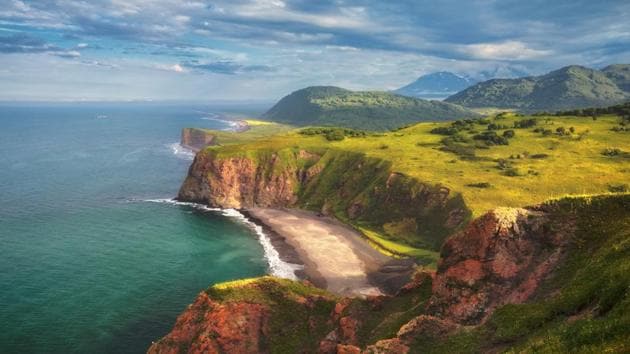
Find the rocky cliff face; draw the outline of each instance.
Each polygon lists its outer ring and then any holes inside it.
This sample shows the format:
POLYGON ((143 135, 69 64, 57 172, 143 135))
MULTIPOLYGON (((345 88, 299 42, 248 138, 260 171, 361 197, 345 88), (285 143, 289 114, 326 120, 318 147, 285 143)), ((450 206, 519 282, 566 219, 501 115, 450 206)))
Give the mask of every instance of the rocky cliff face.
POLYGON ((195 128, 183 128, 181 134, 181 139, 180 144, 185 147, 194 151, 198 151, 202 149, 207 146, 214 145, 216 136, 204 130, 195 128))
MULTIPOLYGON (((322 330, 316 342, 302 348, 304 352, 337 353, 405 353, 411 351, 418 340, 437 341, 442 340, 461 328, 482 325, 495 309, 506 304, 516 304, 528 301, 536 294, 541 283, 551 275, 565 256, 567 246, 574 232, 574 221, 569 217, 559 219, 549 217, 544 206, 528 209, 498 208, 471 222, 465 229, 449 238, 442 249, 438 270, 434 273, 421 272, 394 297, 374 297, 363 300, 346 298, 336 301, 319 325, 310 321, 308 326, 322 330), (371 341, 384 335, 383 329, 397 324, 391 338, 371 341)), ((201 350, 213 352, 273 352, 276 348, 262 345, 264 337, 271 335, 267 324, 276 320, 273 307, 260 307, 246 297, 235 303, 218 305, 207 293, 202 293, 195 303, 179 318, 173 332, 152 347, 150 352, 161 353, 177 348, 194 351, 201 350)), ((309 312, 315 298, 301 296, 293 304, 309 312)), ((285 335, 294 335, 288 327, 285 335)))
POLYGON ((283 149, 278 151, 262 150, 249 151, 238 154, 224 154, 219 150, 211 149, 198 153, 178 194, 179 200, 204 203, 212 206, 226 208, 271 207, 299 207, 333 215, 343 220, 372 227, 395 236, 402 236, 417 240, 419 246, 438 249, 446 235, 463 226, 471 214, 460 196, 441 186, 429 185, 392 171, 389 163, 357 153, 330 150, 318 152, 294 149, 283 149))
POLYGON ((552 229, 544 211, 513 208, 497 208, 472 222, 465 230, 449 238, 443 246, 436 276, 433 285, 433 294, 428 307, 429 313, 463 324, 477 324, 485 320, 494 309, 506 303, 521 303, 529 299, 536 290, 541 281, 553 270, 563 254, 571 232, 571 223, 568 219, 563 227, 552 229))
POLYGON ((336 301, 335 296, 306 284, 268 277, 252 280, 238 281, 214 286, 201 293, 194 302, 179 316, 173 329, 167 336, 152 344, 147 352, 156 354, 161 353, 290 353, 307 352, 318 345, 318 340, 331 330, 332 324, 327 321, 336 301))

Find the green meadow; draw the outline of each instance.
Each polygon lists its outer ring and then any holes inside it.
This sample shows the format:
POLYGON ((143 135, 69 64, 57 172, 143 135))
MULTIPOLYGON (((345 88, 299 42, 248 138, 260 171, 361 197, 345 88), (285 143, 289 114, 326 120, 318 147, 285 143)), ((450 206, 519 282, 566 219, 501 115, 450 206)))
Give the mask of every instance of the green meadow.
MULTIPOLYGON (((440 184, 452 190, 463 194, 465 202, 476 216, 498 206, 526 206, 567 195, 596 194, 621 191, 630 180, 630 132, 616 132, 611 129, 619 126, 620 117, 609 115, 595 118, 570 116, 521 116, 511 113, 506 113, 472 123, 472 129, 459 131, 456 136, 464 141, 451 143, 445 140, 451 136, 430 133, 437 127, 450 127, 452 123, 421 123, 392 132, 382 133, 368 133, 364 136, 349 136, 339 140, 328 140, 325 134, 309 135, 301 134, 299 128, 272 136, 236 139, 227 143, 239 145, 221 148, 225 154, 254 149, 281 149, 290 147, 317 150, 332 148, 364 153, 368 156, 391 161, 393 170, 429 183, 440 184), (488 125, 493 123, 504 128, 493 130, 501 137, 506 130, 513 130, 515 136, 508 139, 508 145, 487 145, 481 140, 475 140, 474 136, 489 130, 488 125), (534 119, 537 125, 526 128, 514 128, 514 123, 534 119), (561 127, 566 132, 561 135, 556 132, 561 127), (533 132, 542 128, 544 132, 533 132), (552 132, 547 135, 544 130, 552 132)), ((255 125, 252 130, 244 133, 221 133, 227 135, 254 134, 257 129, 255 125)), ((277 125, 285 130, 287 126, 277 125)))
MULTIPOLYGON (((462 196, 474 218, 498 206, 518 207, 532 205, 569 195, 586 195, 625 192, 630 188, 630 133, 624 129, 626 123, 620 116, 602 115, 597 117, 540 115, 536 116, 523 116, 509 111, 484 118, 436 123, 430 122, 420 123, 391 132, 375 133, 339 128, 311 128, 291 129, 287 126, 273 123, 254 125, 245 133, 221 133, 223 146, 209 147, 216 156, 227 157, 233 155, 257 157, 259 151, 304 150, 320 153, 329 150, 359 153, 391 163, 391 170, 413 178, 421 182, 445 187, 462 196)), ((378 248, 398 254, 434 259, 438 254, 385 229, 373 228, 355 225, 378 248)))

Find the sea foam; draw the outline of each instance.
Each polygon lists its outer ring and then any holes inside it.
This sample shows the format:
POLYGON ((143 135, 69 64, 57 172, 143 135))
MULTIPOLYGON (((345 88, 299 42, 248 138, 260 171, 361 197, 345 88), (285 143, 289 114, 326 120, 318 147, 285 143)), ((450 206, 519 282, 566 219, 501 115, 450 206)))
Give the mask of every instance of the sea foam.
POLYGON ((176 157, 186 160, 188 160, 192 161, 195 157, 195 153, 191 150, 184 147, 179 143, 172 143, 166 145, 172 152, 176 157))
POLYGON ((202 204, 187 202, 182 202, 171 199, 149 199, 144 201, 148 202, 169 204, 173 205, 188 206, 203 211, 218 212, 225 216, 232 218, 242 223, 252 230, 257 236, 258 241, 263 246, 264 255, 269 267, 270 274, 282 278, 297 280, 296 271, 303 269, 302 265, 295 264, 283 261, 280 256, 279 252, 273 247, 270 237, 266 234, 261 226, 255 223, 235 209, 229 209, 213 208, 202 204))

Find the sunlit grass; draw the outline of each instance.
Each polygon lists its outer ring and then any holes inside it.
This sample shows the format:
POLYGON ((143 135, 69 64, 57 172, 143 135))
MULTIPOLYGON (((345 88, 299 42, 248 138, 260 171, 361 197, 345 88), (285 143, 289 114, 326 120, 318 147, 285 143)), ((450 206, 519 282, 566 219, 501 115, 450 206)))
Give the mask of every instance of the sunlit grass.
MULTIPOLYGON (((609 157, 601 153, 608 148, 615 148, 626 152, 630 151, 630 133, 610 131, 620 120, 615 116, 602 116, 594 120, 589 117, 536 117, 539 122, 538 127, 555 131, 557 127, 574 128, 574 134, 563 136, 554 134, 547 136, 534 132, 534 128, 514 129, 517 135, 509 140, 509 145, 491 146, 486 149, 475 149, 475 159, 465 159, 453 153, 440 150, 444 136, 430 133, 436 127, 447 126, 451 123, 422 123, 394 132, 369 134, 364 137, 347 137, 340 141, 330 141, 321 135, 303 135, 296 129, 285 126, 261 126, 279 130, 275 133, 226 133, 231 136, 242 135, 227 146, 210 148, 217 157, 242 156, 257 158, 257 151, 280 151, 284 149, 301 149, 320 154, 330 148, 361 153, 391 162, 393 171, 402 173, 425 183, 445 186, 455 193, 461 193, 467 206, 476 217, 498 206, 518 207, 538 204, 550 199, 556 199, 572 195, 609 194, 611 186, 628 184, 630 180, 630 159, 625 156, 609 157), (498 168, 498 159, 508 160, 519 175, 511 177, 498 168), (472 186, 489 184, 488 188, 476 188, 472 186)), ((363 233, 375 244, 394 253, 424 258, 429 257, 424 250, 412 247, 402 240, 393 240, 372 230, 363 233)), ((508 112, 502 119, 490 120, 511 128, 516 120, 529 119, 508 112)), ((476 130, 482 131, 487 127, 480 124, 476 130)))
MULTIPOLYGON (((329 141, 321 136, 304 136, 294 130, 251 142, 246 146, 235 146, 222 153, 240 153, 248 149, 296 147, 307 149, 323 149, 332 147, 357 152, 362 152, 370 156, 392 161, 394 170, 416 178, 424 182, 443 185, 463 195, 466 203, 476 216, 497 206, 509 206, 513 207, 537 204, 549 199, 575 194, 598 194, 608 192, 611 185, 628 183, 630 179, 630 159, 610 157, 601 154, 604 149, 612 147, 630 152, 630 134, 610 131, 618 122, 619 117, 605 116, 596 120, 586 117, 548 117, 549 121, 545 122, 545 117, 538 117, 541 127, 554 130, 558 127, 574 127, 576 133, 571 136, 544 136, 529 129, 515 129, 516 135, 507 146, 493 146, 488 149, 476 149, 477 160, 465 160, 452 153, 439 150, 443 136, 429 133, 432 129, 449 123, 421 123, 399 131, 358 138, 347 138, 341 141, 329 141), (510 160, 523 175, 514 177, 505 176, 497 167, 496 159, 508 159, 513 155, 521 155, 520 159, 510 160), (466 185, 487 182, 493 186, 486 189, 474 188, 466 185), (525 158, 524 154, 548 154, 546 159, 525 158), (578 141, 578 134, 589 131, 578 141)), ((509 115, 499 122, 511 127, 514 121, 525 118, 509 115)))

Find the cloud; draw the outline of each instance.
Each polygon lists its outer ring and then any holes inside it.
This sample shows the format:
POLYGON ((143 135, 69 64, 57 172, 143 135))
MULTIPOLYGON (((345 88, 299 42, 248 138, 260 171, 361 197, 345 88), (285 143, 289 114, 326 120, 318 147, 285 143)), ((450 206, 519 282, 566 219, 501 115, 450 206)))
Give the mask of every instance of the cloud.
POLYGON ((40 39, 36 38, 21 33, 8 36, 4 36, 0 37, 0 53, 32 53, 45 52, 53 50, 57 48, 40 39))
POLYGON ((69 51, 59 51, 51 52, 51 54, 58 56, 62 58, 77 58, 81 56, 80 52, 79 52, 75 50, 71 50, 69 51))
POLYGON ((144 80, 152 85, 135 82, 128 86, 172 95, 175 89, 154 87, 161 76, 168 77, 168 85, 191 87, 190 95, 246 95, 280 96, 288 91, 312 84, 334 84, 356 89, 375 89, 394 88, 413 80, 416 76, 430 72, 447 70, 481 78, 542 73, 571 63, 599 67, 615 62, 630 62, 630 24, 627 20, 630 4, 627 0, 611 0, 604 3, 584 0, 533 0, 525 2, 517 0, 492 1, 488 0, 409 0, 389 1, 367 0, 184 0, 110 0, 74 1, 0 0, 0 53, 3 64, 12 59, 14 69, 21 77, 0 76, 2 84, 13 85, 20 79, 24 82, 44 82, 53 74, 42 71, 35 75, 20 69, 37 58, 57 63, 64 62, 69 76, 85 75, 91 71, 101 72, 104 80, 116 72, 118 84, 133 80, 144 80), (205 86, 206 81, 221 82, 221 89, 205 86), (265 81, 264 88, 256 87, 257 80, 265 81), (208 80, 207 74, 213 74, 213 80, 208 80))
POLYGON ((185 71, 183 67, 182 66, 178 64, 175 64, 170 67, 172 71, 179 72, 183 72, 185 71))
POLYGON ((233 61, 223 60, 224 61, 206 62, 203 63, 196 61, 187 62, 180 64, 184 67, 199 72, 208 72, 217 74, 232 75, 247 73, 262 72, 267 72, 274 71, 274 68, 266 65, 246 65, 237 63, 233 61))
POLYGON ((550 55, 554 52, 550 50, 539 50, 528 47, 526 44, 518 41, 506 41, 508 42, 496 43, 483 43, 466 45, 460 47, 460 51, 465 54, 469 55, 474 58, 480 59, 501 60, 528 60, 550 55))
POLYGON ((80 57, 81 54, 75 50, 67 50, 46 42, 38 38, 21 33, 20 33, 9 36, 0 36, 0 54, 33 53, 45 53, 64 58, 75 58, 80 57))

